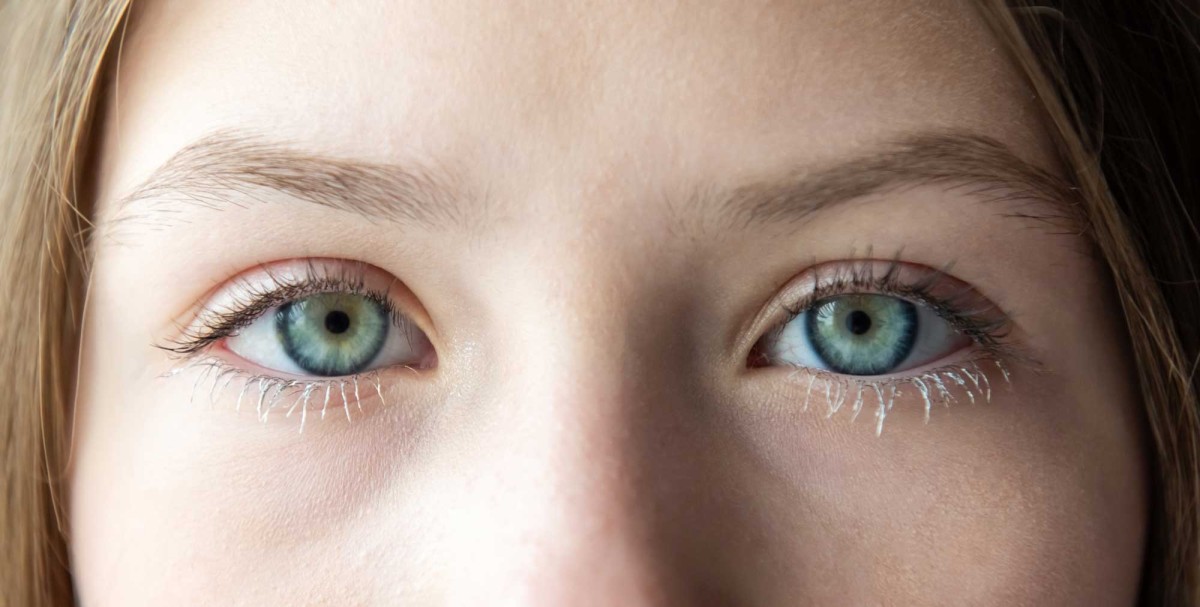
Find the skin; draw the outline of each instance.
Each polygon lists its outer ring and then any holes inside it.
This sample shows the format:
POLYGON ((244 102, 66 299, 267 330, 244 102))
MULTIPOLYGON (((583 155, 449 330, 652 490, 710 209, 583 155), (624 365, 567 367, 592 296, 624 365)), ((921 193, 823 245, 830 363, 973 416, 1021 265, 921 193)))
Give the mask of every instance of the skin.
POLYGON ((1079 234, 1010 216, 1014 208, 942 183, 876 193, 801 220, 728 227, 695 197, 861 154, 904 134, 952 129, 994 138, 1031 165, 1059 173, 1036 101, 969 3, 920 1, 480 3, 463 0, 343 3, 211 2, 138 4, 109 95, 96 171, 100 228, 86 314, 69 495, 72 563, 82 604, 306 605, 483 604, 818 604, 1127 605, 1135 602, 1147 520, 1147 481, 1130 366, 1103 266, 1079 234), (1011 384, 991 365, 992 402, 937 407, 926 425, 917 391, 904 389, 878 438, 872 410, 828 417, 823 392, 804 410, 806 374, 783 368, 746 368, 750 345, 771 328, 784 286, 815 264, 869 257, 944 268, 1011 315, 1011 384), (262 264, 309 258, 362 261, 399 280, 402 309, 425 331, 437 352, 436 369, 386 369, 351 417, 257 419, 250 407, 235 412, 238 388, 218 389, 161 348, 235 277, 262 264), (457 219, 430 226, 379 220, 265 193, 220 210, 180 204, 163 227, 120 222, 123 200, 179 149, 212 133, 232 130, 287 144, 307 154, 393 165, 439 167, 463 193, 457 219))

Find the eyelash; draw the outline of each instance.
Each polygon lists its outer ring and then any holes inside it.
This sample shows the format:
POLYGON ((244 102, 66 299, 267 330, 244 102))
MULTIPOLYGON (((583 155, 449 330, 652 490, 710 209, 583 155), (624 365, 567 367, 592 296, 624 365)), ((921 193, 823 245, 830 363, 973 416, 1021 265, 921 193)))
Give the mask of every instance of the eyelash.
POLYGON ((904 385, 911 386, 920 394, 924 405, 924 419, 928 423, 934 403, 947 407, 957 401, 953 393, 957 387, 973 404, 978 399, 990 403, 993 383, 983 368, 992 365, 1006 384, 1011 386, 1011 376, 1006 361, 1028 362, 1036 367, 1035 361, 1018 351, 1008 340, 1012 324, 1011 315, 989 302, 985 305, 971 305, 970 300, 984 299, 966 285, 947 295, 940 295, 937 288, 938 282, 951 280, 947 266, 942 271, 907 264, 896 259, 886 262, 873 259, 860 260, 818 266, 811 280, 816 287, 798 299, 782 306, 787 315, 757 341, 747 366, 757 367, 754 358, 759 342, 777 337, 786 326, 818 302, 831 297, 854 293, 869 292, 898 297, 927 306, 960 333, 968 337, 981 350, 965 362, 946 365, 914 375, 880 376, 847 376, 819 369, 783 364, 793 368, 789 381, 806 385, 802 410, 808 411, 814 384, 819 380, 824 383, 824 396, 829 417, 840 411, 853 393, 852 420, 856 418, 865 404, 863 393, 874 394, 876 402, 876 435, 881 434, 884 421, 904 385), (899 276, 904 269, 918 269, 924 277, 915 281, 903 281, 899 276), (888 263, 881 275, 877 275, 876 270, 880 263, 888 263), (796 379, 801 373, 808 377, 807 383, 796 379))
POLYGON ((202 384, 210 383, 209 400, 215 403, 217 394, 226 391, 235 380, 241 382, 236 409, 240 410, 247 392, 253 386, 257 392, 255 408, 259 419, 265 422, 272 411, 287 407, 285 418, 300 410, 300 432, 304 429, 311 398, 317 394, 320 404, 320 418, 324 419, 330 405, 342 408, 349 421, 353 404, 361 413, 364 384, 384 400, 379 368, 344 377, 291 379, 246 370, 208 352, 220 341, 236 334, 271 309, 302 298, 329 292, 347 293, 364 297, 382 306, 394 326, 405 328, 412 323, 399 310, 386 291, 367 287, 366 265, 360 262, 337 262, 341 269, 332 272, 324 265, 309 260, 300 276, 285 276, 266 267, 259 268, 268 276, 269 287, 257 286, 245 280, 234 284, 232 301, 218 310, 203 310, 190 326, 181 328, 179 336, 159 346, 181 361, 167 375, 175 375, 190 369, 202 369, 190 394, 193 404, 202 384))
POLYGON ((965 300, 971 299, 972 292, 968 286, 950 295, 937 295, 935 287, 939 281, 950 280, 945 270, 922 269, 924 279, 913 282, 905 282, 898 277, 902 269, 915 267, 892 259, 881 276, 875 276, 875 267, 880 261, 865 259, 834 266, 828 276, 821 275, 819 266, 813 279, 817 287, 800 299, 783 306, 789 315, 772 330, 776 332, 820 301, 828 298, 852 293, 869 292, 898 297, 927 306, 950 324, 955 330, 972 339, 977 345, 998 352, 1008 350, 1006 341, 1011 323, 1009 315, 992 305, 973 307, 965 300))
MULTIPOLYGON (((947 295, 938 293, 938 282, 952 280, 946 272, 921 267, 922 279, 908 282, 900 277, 901 271, 917 267, 892 259, 878 276, 879 260, 863 259, 819 266, 810 272, 816 288, 782 307, 787 315, 757 342, 776 337, 786 325, 821 300, 850 293, 870 292, 902 298, 927 306, 982 350, 967 361, 908 376, 884 377, 846 376, 818 369, 795 366, 790 381, 803 372, 808 378, 802 410, 808 410, 815 382, 821 379, 829 417, 841 410, 853 392, 852 418, 856 418, 864 405, 864 392, 876 396, 876 435, 882 432, 883 423, 902 387, 909 384, 921 394, 926 422, 935 403, 946 406, 957 401, 951 390, 960 389, 972 403, 979 399, 990 403, 993 383, 981 366, 993 365, 1007 384, 1011 378, 1004 360, 1027 360, 1007 342, 1012 318, 993 304, 971 305, 971 300, 983 299, 965 286, 947 295)), ((362 383, 370 386, 383 401, 379 369, 344 377, 312 379, 290 379, 248 371, 207 353, 223 339, 235 335, 270 309, 298 299, 326 292, 344 292, 365 297, 383 307, 394 326, 405 327, 409 322, 385 291, 367 287, 365 264, 339 262, 340 271, 331 272, 311 260, 299 276, 284 276, 261 267, 272 287, 256 286, 245 280, 231 290, 237 293, 223 309, 202 311, 191 325, 181 329, 179 336, 158 347, 183 361, 167 374, 171 375, 199 367, 203 370, 192 389, 192 401, 203 383, 211 381, 210 400, 237 380, 243 381, 237 400, 239 411, 248 389, 257 387, 256 413, 262 421, 287 403, 287 418, 299 408, 302 432, 312 396, 318 395, 322 420, 331 402, 351 418, 351 396, 357 409, 362 410, 362 383)))
POLYGON ((365 265, 353 262, 338 275, 326 275, 313 261, 305 265, 305 274, 297 278, 288 278, 272 272, 267 268, 262 268, 275 286, 265 289, 242 281, 240 288, 235 287, 236 295, 234 301, 223 310, 204 311, 197 320, 198 325, 182 329, 180 336, 161 348, 178 355, 186 356, 202 352, 223 338, 231 336, 254 321, 269 309, 306 297, 331 292, 347 293, 364 297, 381 306, 393 324, 401 326, 408 321, 399 311, 387 293, 367 287, 365 265))

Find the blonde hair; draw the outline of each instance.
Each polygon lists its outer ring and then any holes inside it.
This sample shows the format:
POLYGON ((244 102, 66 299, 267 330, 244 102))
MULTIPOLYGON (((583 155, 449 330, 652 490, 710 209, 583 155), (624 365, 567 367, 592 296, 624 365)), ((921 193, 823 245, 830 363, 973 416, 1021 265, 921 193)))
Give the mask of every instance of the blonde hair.
MULTIPOLYGON (((0 131, 0 285, 0 373, 10 384, 0 401, 0 443, 4 456, 0 478, 7 498, 0 502, 0 606, 64 606, 73 604, 61 485, 67 455, 84 281, 90 257, 85 240, 90 200, 86 170, 97 106, 104 98, 105 76, 119 53, 119 39, 130 0, 9 0, 0 11, 0 131)), ((1198 192, 1171 181, 1179 170, 1162 159, 1147 158, 1150 178, 1113 181, 1126 168, 1107 151, 1087 113, 1079 104, 1081 72, 1055 45, 1054 23, 1071 23, 1062 13, 1021 1, 979 0, 982 13, 1044 103, 1063 160, 1083 198, 1092 237, 1111 270, 1113 284, 1125 316, 1153 448, 1154 489, 1150 544, 1143 579, 1143 602, 1200 606, 1197 590, 1200 555, 1197 544, 1200 467, 1197 461, 1200 432, 1192 357, 1196 356, 1196 339, 1177 322, 1182 316, 1200 316, 1200 285, 1187 257, 1200 253, 1200 243, 1184 229, 1166 234, 1169 246, 1182 247, 1181 259, 1152 255, 1163 228, 1148 222, 1143 214, 1157 210, 1184 222, 1183 200, 1198 192), (1193 281, 1166 297, 1158 277, 1193 281), (1152 204, 1151 211, 1133 207, 1152 204)), ((1200 49, 1191 49, 1192 68, 1179 75, 1200 88, 1200 49)), ((1104 67, 1085 62, 1086 71, 1104 77, 1104 67)), ((1119 81, 1094 84, 1098 89, 1123 85, 1119 81)), ((1129 103, 1128 114, 1147 110, 1129 103)))
POLYGON ((87 255, 83 237, 84 213, 75 203, 87 201, 78 169, 86 151, 105 60, 129 2, 80 2, 38 0, 6 3, 0 9, 0 108, 0 235, 0 334, 0 375, 10 383, 0 403, 0 448, 4 449, 2 479, 6 499, 0 503, 0 605, 36 607, 73 604, 62 503, 59 497, 69 438, 68 433, 81 307, 81 292, 87 255))

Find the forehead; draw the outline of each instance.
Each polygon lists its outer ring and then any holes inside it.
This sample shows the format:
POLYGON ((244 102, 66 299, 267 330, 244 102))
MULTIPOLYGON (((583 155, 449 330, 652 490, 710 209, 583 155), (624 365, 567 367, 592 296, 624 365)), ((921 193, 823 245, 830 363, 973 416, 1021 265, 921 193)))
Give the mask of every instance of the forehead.
POLYGON ((201 3, 155 2, 139 4, 118 66, 116 118, 108 128, 118 139, 138 142, 115 160, 122 181, 143 177, 180 147, 216 129, 247 128, 318 145, 326 151, 388 161, 411 155, 448 159, 485 171, 494 186, 545 166, 631 172, 652 157, 660 173, 738 172, 819 160, 902 132, 951 127, 994 137, 1027 156, 1043 156, 1031 102, 970 2, 934 0, 849 0, 642 2, 498 2, 472 0, 363 1, 350 3, 212 0, 201 3))

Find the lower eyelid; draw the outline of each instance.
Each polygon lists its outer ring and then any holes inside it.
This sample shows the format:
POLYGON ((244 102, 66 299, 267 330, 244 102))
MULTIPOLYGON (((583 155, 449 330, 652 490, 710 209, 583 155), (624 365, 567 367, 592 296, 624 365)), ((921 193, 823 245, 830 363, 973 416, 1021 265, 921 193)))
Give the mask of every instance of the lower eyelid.
POLYGON ((792 388, 786 398, 796 399, 793 406, 797 412, 807 412, 812 408, 822 409, 826 416, 849 415, 852 421, 865 413, 873 416, 876 436, 883 432, 884 423, 897 407, 915 407, 928 423, 937 409, 958 405, 990 405, 1000 387, 1011 389, 1011 371, 1003 358, 984 352, 974 354, 962 360, 913 373, 868 377, 842 375, 812 368, 778 369, 787 374, 785 380, 792 388))
POLYGON ((301 431, 314 415, 321 420, 332 414, 348 420, 365 415, 388 404, 385 394, 387 377, 392 368, 378 369, 350 376, 314 379, 277 377, 231 365, 219 352, 189 361, 172 372, 172 376, 188 376, 194 383, 191 390, 191 404, 195 407, 200 399, 209 399, 208 405, 240 413, 253 413, 259 421, 266 422, 272 419, 290 419, 298 423, 301 431))

